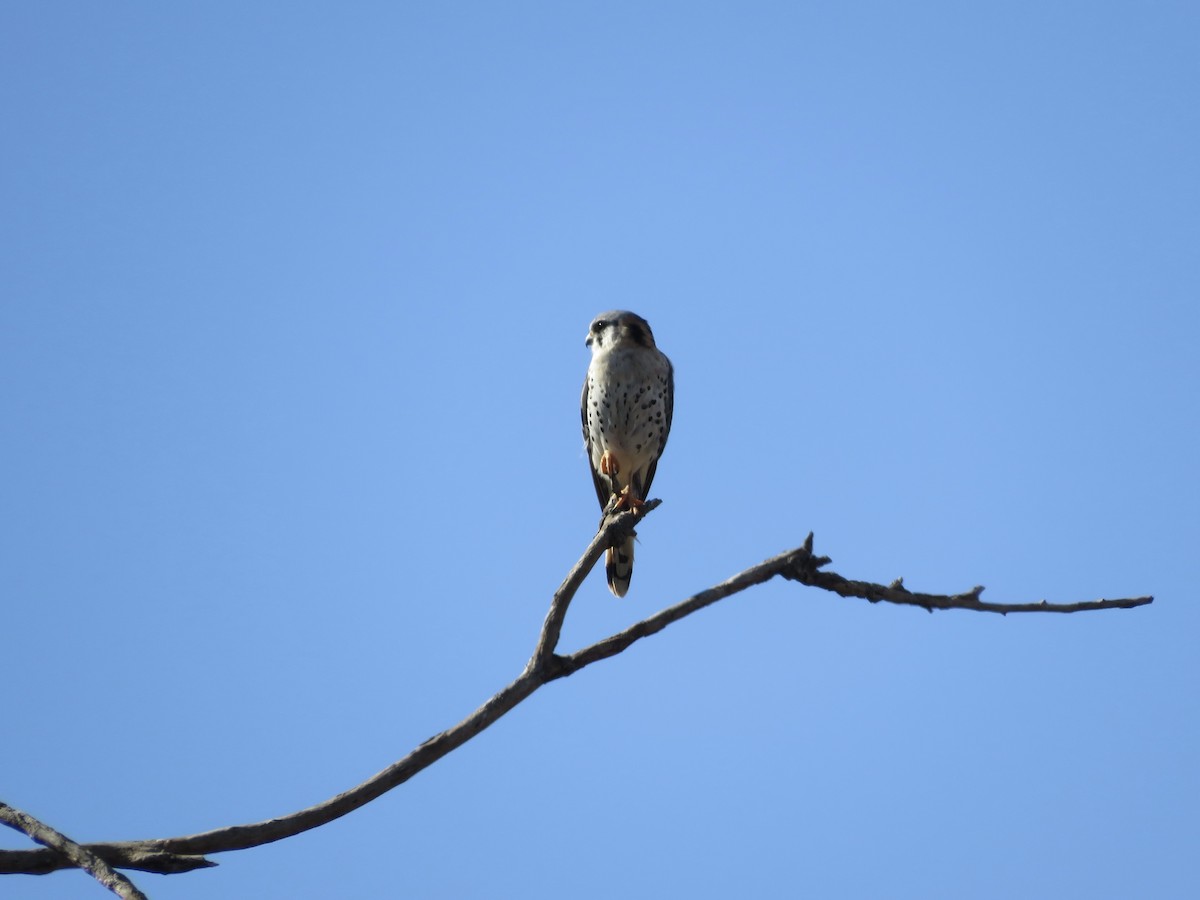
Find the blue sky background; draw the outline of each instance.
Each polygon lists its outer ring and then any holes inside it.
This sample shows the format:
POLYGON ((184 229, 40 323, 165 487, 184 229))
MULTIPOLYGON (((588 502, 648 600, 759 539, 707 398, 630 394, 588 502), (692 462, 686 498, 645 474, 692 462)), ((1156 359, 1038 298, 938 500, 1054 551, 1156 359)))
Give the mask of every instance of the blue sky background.
MULTIPOLYGON (((995 602, 1156 594, 1152 608, 1059 617, 926 614, 773 582, 697 615, 621 656, 547 688, 472 743, 357 814, 294 840, 222 857, 214 871, 136 879, 154 898, 497 897, 1185 898, 1200 895, 1200 726, 1197 586, 1200 432, 1200 8, 1191 3, 851 3, 6 4, 0 12, 0 380, 0 619, 5 664, 0 796, 81 840, 161 837, 281 815, 351 787, 462 717, 521 671, 555 587, 586 545, 598 517, 577 423, 586 325, 598 311, 628 307, 647 317, 678 372, 675 428, 653 490, 665 503, 642 527, 632 592, 616 602, 595 572, 571 608, 563 648, 580 647, 815 534, 844 575, 951 593, 982 582, 995 602)), ((0 880, 0 897, 100 897, 101 891, 77 872, 0 880)))

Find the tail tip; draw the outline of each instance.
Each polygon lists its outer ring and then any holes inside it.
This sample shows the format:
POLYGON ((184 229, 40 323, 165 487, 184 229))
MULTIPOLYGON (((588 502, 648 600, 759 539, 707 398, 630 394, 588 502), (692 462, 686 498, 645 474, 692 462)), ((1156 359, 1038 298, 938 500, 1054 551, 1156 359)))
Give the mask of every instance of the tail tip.
POLYGON ((612 594, 618 598, 624 597, 628 591, 631 579, 633 563, 633 542, 631 538, 621 546, 608 549, 606 553, 606 575, 609 588, 612 594))

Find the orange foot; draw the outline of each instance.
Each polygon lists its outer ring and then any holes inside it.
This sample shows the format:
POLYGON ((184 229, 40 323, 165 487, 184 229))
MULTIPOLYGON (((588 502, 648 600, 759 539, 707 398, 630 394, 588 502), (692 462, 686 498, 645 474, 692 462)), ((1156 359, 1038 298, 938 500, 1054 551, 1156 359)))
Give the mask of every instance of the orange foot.
POLYGON ((639 511, 646 503, 631 492, 630 486, 626 486, 618 496, 617 502, 614 508, 614 512, 626 508, 636 511, 639 511))
POLYGON ((615 455, 609 451, 605 451, 600 460, 600 472, 608 477, 619 473, 619 466, 615 455))

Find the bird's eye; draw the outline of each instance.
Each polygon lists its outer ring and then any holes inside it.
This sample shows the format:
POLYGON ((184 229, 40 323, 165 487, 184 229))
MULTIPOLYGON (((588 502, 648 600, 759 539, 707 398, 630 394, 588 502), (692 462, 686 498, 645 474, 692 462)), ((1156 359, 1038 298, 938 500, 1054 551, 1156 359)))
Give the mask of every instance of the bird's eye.
POLYGON ((600 333, 609 323, 604 320, 596 320, 591 327, 591 331, 595 333, 600 333))

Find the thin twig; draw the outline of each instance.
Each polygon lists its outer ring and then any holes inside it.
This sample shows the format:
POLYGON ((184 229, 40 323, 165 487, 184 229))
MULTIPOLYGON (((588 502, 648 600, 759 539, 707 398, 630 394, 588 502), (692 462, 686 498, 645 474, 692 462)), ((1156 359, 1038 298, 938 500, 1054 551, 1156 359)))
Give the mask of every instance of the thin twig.
POLYGON ((125 876, 111 868, 109 864, 81 845, 27 813, 0 802, 0 821, 25 834, 34 841, 60 854, 74 866, 83 869, 89 873, 102 885, 124 900, 147 900, 146 896, 125 876))
POLYGON ((810 532, 803 547, 782 556, 791 558, 779 571, 785 578, 835 593, 841 596, 866 599, 873 603, 881 601, 921 607, 930 612, 936 609, 959 609, 1000 614, 1041 612, 1068 613, 1109 609, 1129 609, 1153 603, 1153 596, 1115 599, 1102 599, 1069 603, 1050 603, 1044 599, 1037 602, 1007 604, 982 601, 979 597, 985 589, 981 584, 959 594, 943 595, 911 592, 904 588, 902 579, 897 579, 887 586, 868 582, 851 580, 832 572, 819 571, 831 561, 828 557, 817 557, 812 554, 813 536, 810 532))
MULTIPOLYGON (((997 613, 1046 612, 1064 613, 1141 606, 1152 602, 1152 596, 1065 604, 1034 603, 999 604, 980 601, 981 586, 961 594, 941 595, 909 592, 898 579, 887 586, 847 579, 835 573, 821 571, 831 560, 812 554, 812 533, 801 547, 775 556, 617 633, 563 657, 555 652, 572 597, 606 549, 660 503, 651 499, 639 511, 605 515, 595 537, 555 593, 533 653, 521 675, 459 723, 422 743, 407 756, 355 787, 327 801, 280 818, 174 838, 86 845, 86 850, 116 866, 172 873, 213 863, 198 855, 244 849, 286 838, 317 827, 352 812, 399 785, 483 731, 543 685, 625 651, 630 645, 711 604, 779 576, 843 596, 937 609, 962 609, 997 613)), ((39 874, 78 864, 50 851, 0 851, 0 874, 19 873, 39 874)))

